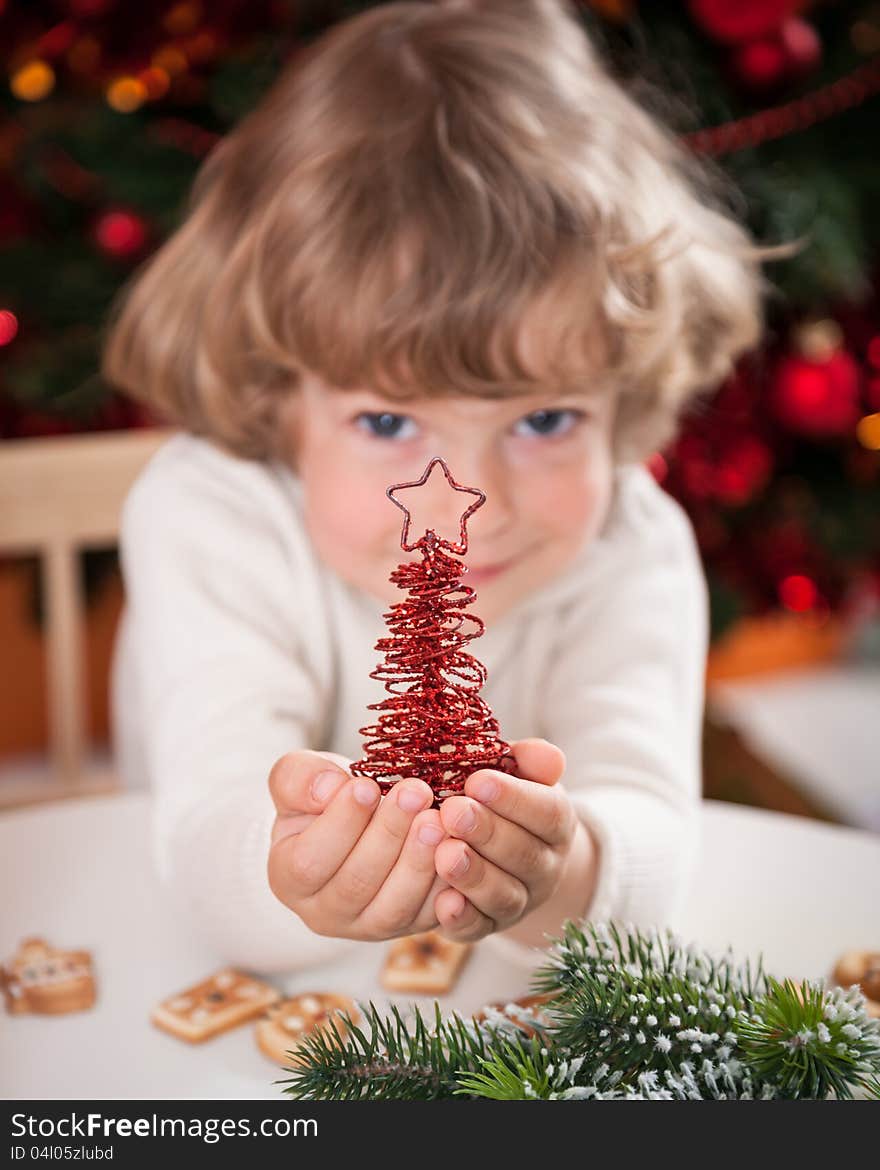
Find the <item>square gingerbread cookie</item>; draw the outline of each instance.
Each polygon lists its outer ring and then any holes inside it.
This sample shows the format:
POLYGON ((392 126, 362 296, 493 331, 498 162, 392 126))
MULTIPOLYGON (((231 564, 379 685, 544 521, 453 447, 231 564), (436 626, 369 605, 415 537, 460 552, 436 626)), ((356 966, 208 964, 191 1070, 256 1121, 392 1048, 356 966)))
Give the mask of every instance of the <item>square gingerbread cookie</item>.
POLYGON ((154 1008, 150 1018, 155 1025, 180 1039, 196 1044, 259 1016, 281 996, 277 988, 227 967, 204 980, 164 1000, 154 1008))

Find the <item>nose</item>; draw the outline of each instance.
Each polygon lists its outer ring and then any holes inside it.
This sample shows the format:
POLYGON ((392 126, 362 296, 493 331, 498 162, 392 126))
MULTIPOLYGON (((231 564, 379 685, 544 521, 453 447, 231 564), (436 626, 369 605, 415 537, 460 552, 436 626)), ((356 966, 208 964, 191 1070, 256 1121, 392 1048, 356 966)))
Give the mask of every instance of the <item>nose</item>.
MULTIPOLYGON (((462 487, 474 488, 484 493, 485 500, 467 519, 466 532, 469 548, 473 549, 474 543, 495 549, 506 540, 505 534, 512 524, 514 510, 508 476, 500 458, 490 452, 482 455, 454 452, 444 458, 452 479, 462 487)), ((467 492, 454 490, 438 465, 433 468, 425 487, 430 484, 432 489, 430 500, 426 502, 434 519, 431 525, 441 537, 459 541, 462 515, 480 498, 467 492)))

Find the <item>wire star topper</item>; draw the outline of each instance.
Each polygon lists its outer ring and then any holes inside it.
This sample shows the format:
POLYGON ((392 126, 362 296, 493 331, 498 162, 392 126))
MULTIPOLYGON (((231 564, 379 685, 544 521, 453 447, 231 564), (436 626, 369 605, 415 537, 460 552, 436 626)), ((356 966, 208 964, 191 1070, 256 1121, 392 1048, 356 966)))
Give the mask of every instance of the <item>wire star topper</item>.
POLYGON ((414 551, 424 547, 443 548, 458 555, 463 555, 467 552, 468 542, 466 527, 467 521, 474 512, 485 503, 486 496, 481 490, 460 485, 453 478, 447 465, 442 457, 436 455, 429 463, 421 477, 414 481, 392 485, 385 491, 388 498, 405 513, 405 517, 401 539, 401 546, 404 551, 414 551), (460 541, 456 543, 440 538, 434 530, 429 528, 414 544, 407 543, 411 521, 410 510, 393 494, 398 490, 417 487, 424 485, 436 464, 440 465, 447 480, 454 490, 479 497, 469 506, 460 518, 460 541))

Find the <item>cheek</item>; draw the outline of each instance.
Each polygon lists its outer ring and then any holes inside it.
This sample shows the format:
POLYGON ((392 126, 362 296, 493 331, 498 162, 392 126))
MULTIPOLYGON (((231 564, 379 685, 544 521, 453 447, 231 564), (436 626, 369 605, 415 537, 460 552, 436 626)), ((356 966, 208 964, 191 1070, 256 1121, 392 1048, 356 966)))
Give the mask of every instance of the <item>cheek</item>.
POLYGON ((306 526, 313 543, 324 561, 336 568, 343 568, 389 546, 389 533, 395 522, 386 498, 384 482, 379 490, 366 489, 361 476, 353 475, 337 458, 304 465, 301 474, 304 491, 306 526))
POLYGON ((611 461, 600 456, 580 466, 557 470, 555 474, 547 476, 529 495, 528 509, 533 527, 551 538, 567 539, 572 538, 582 539, 585 533, 589 539, 596 535, 602 527, 610 503, 613 478, 611 461))

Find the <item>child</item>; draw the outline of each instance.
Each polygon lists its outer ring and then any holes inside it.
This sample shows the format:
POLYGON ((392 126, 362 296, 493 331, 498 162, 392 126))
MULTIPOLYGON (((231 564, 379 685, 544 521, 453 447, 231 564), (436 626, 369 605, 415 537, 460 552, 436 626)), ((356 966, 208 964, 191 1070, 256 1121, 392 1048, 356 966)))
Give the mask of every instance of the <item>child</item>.
MULTIPOLYGON (((127 600, 114 667, 114 741, 127 782, 152 786, 156 858, 163 880, 224 960, 271 973, 329 959, 344 948, 436 927, 453 939, 483 938, 531 966, 566 917, 660 924, 677 912, 697 847, 707 592, 689 520, 642 464, 671 437, 684 404, 719 381, 760 335, 761 256, 709 191, 679 145, 609 79, 563 0, 383 4, 337 25, 290 63, 269 94, 211 153, 198 176, 188 218, 136 279, 109 332, 104 371, 110 381, 147 401, 180 427, 142 472, 125 505, 120 545, 127 600), (459 482, 485 491, 487 503, 470 519, 467 563, 486 631, 469 649, 489 670, 482 693, 515 751, 519 776, 482 769, 436 811, 425 782, 409 777, 380 801, 376 783, 348 775, 385 686, 373 679, 387 606, 403 598, 388 576, 401 560, 401 514, 384 495, 389 484, 418 478, 436 453, 459 482)), ((416 535, 429 526, 457 537, 462 498, 437 473, 411 497, 416 535)))

